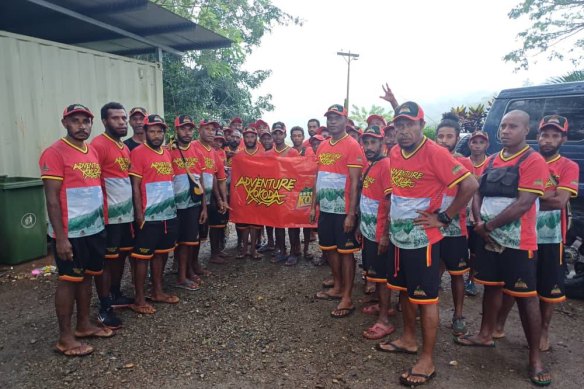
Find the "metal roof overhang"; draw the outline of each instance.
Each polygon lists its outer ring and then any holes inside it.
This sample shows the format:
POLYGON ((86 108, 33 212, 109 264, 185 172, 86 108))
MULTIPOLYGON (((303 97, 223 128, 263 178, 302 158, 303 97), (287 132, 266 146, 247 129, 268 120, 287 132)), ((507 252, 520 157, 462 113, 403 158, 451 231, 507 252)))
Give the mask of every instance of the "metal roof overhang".
POLYGON ((147 0, 20 0, 0 2, 0 30, 20 34, 124 56, 152 53, 159 49, 182 57, 185 51, 223 48, 232 45, 230 40, 169 11, 147 0))

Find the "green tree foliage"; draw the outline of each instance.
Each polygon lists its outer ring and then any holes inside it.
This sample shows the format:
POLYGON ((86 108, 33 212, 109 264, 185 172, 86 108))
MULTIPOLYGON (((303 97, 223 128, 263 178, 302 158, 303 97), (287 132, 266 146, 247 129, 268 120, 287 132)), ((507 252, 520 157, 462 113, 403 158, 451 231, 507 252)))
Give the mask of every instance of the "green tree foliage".
POLYGON ((253 100, 251 92, 262 84, 271 74, 270 70, 247 71, 242 69, 245 60, 261 42, 263 36, 277 26, 302 23, 299 19, 288 14, 272 4, 270 0, 258 0, 250 2, 246 0, 151 0, 174 12, 232 40, 234 44, 229 48, 189 52, 182 58, 164 54, 164 75, 165 117, 171 118, 180 113, 192 114, 198 120, 204 118, 213 118, 225 121, 235 116, 239 116, 247 122, 261 117, 262 112, 273 110, 270 93, 253 100))
POLYGON ((360 107, 356 105, 352 105, 352 111, 350 114, 350 118, 354 121, 355 125, 363 129, 367 127, 366 119, 371 115, 375 114, 380 115, 385 118, 386 122, 392 121, 393 117, 393 111, 380 106, 374 105, 368 108, 364 107, 360 107))
POLYGON ((465 132, 473 132, 482 129, 485 120, 493 100, 492 100, 487 103, 487 109, 484 104, 479 104, 475 106, 470 106, 468 107, 464 106, 452 107, 451 112, 457 115, 459 119, 461 126, 465 132))
POLYGON ((583 60, 584 37, 581 36, 584 29, 584 2, 580 0, 523 0, 517 6, 510 11, 508 15, 510 19, 518 19, 525 16, 531 21, 531 26, 519 33, 518 37, 522 43, 522 47, 505 55, 504 61, 516 63, 518 69, 528 69, 531 56, 546 52, 548 59, 568 59, 576 65, 583 60), (569 41, 570 49, 564 49, 555 45, 564 41, 569 41))
POLYGON ((581 70, 577 70, 564 75, 550 78, 548 81, 549 84, 559 84, 563 83, 572 82, 584 81, 584 71, 581 70))

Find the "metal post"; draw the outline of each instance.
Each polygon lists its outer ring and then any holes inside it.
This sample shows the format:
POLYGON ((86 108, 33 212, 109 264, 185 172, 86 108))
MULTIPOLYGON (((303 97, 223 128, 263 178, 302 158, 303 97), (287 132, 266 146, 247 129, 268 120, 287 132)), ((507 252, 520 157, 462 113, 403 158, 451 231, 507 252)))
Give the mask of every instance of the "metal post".
POLYGON ((359 54, 355 54, 350 52, 346 53, 348 52, 337 52, 337 55, 343 56, 348 65, 347 78, 347 89, 345 102, 344 106, 348 113, 349 107, 350 85, 350 68, 351 62, 352 60, 356 60, 359 58, 359 54))

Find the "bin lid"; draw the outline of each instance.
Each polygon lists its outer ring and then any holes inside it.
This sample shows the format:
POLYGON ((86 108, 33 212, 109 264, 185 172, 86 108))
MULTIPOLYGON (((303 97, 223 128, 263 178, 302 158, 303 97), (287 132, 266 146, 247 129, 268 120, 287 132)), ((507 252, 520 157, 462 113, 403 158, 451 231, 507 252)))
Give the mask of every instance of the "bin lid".
POLYGON ((6 177, 0 181, 0 190, 10 190, 17 189, 26 188, 30 187, 43 186, 43 182, 40 178, 18 177, 6 177))

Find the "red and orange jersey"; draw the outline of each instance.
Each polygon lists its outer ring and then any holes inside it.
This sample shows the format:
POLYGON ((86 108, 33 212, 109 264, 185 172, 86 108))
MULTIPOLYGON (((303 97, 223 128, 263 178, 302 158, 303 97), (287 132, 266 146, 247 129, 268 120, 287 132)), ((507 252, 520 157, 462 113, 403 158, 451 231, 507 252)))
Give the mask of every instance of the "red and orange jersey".
POLYGON ((391 205, 391 240, 397 247, 405 249, 415 249, 428 246, 441 240, 443 236, 441 229, 437 228, 424 228, 415 224, 414 220, 419 217, 418 211, 425 211, 433 213, 439 210, 442 205, 444 195, 448 188, 454 188, 463 180, 471 175, 461 162, 452 156, 447 149, 424 137, 420 145, 412 153, 407 153, 397 146, 390 150, 392 190, 391 205))
MULTIPOLYGON (((558 155, 547 162, 550 173, 549 178, 545 181, 544 192, 555 192, 561 190, 569 192, 571 197, 576 197, 578 193, 579 179, 579 165, 568 158, 558 155)), ((537 224, 538 244, 566 243, 567 223, 567 209, 557 210, 538 211, 537 224)))
POLYGON ((162 148, 155 150, 146 144, 144 144, 134 149, 131 153, 131 165, 129 174, 136 177, 141 178, 140 190, 142 202, 142 209, 140 210, 144 216, 144 221, 161 221, 171 219, 176 217, 176 208, 173 184, 174 173, 170 151, 166 148, 162 148))
POLYGON ((203 182, 205 190, 205 196, 207 204, 210 204, 212 193, 214 176, 218 180, 226 180, 227 178, 223 166, 219 166, 220 161, 214 149, 210 146, 203 145, 199 140, 192 142, 195 148, 203 158, 203 182))
MULTIPOLYGON (((535 201, 528 211, 517 220, 495 229, 490 234, 491 238, 502 246, 515 249, 528 250, 537 250, 536 215, 537 206, 535 201)), ((538 152, 533 152, 519 165, 519 180, 518 191, 533 192, 541 197, 544 192, 544 183, 549 179, 549 171, 543 158, 538 152)), ((498 197, 484 197, 480 212, 482 221, 488 222, 493 219, 516 200, 516 198, 498 197)), ((504 150, 495 155, 490 156, 487 163, 493 158, 493 168, 515 166, 521 156, 529 150, 530 146, 525 146, 520 152, 508 157, 504 157, 504 150)))
POLYGON ((350 192, 351 182, 349 172, 349 168, 357 168, 362 169, 366 161, 365 155, 358 142, 346 134, 344 137, 336 141, 331 138, 321 143, 317 150, 316 157, 318 165, 318 169, 316 183, 316 189, 317 201, 320 207, 321 212, 340 214, 348 214, 350 203, 350 192))
POLYGON ((130 151, 127 145, 110 137, 105 132, 95 138, 90 145, 96 150, 101 168, 101 183, 104 194, 104 218, 106 224, 116 224, 132 222, 134 219, 134 215, 132 197, 132 189, 128 173, 130 166, 130 151))
POLYGON ((280 157, 293 157, 300 156, 300 155, 297 150, 287 145, 286 144, 285 148, 279 151, 277 150, 275 144, 274 147, 266 153, 269 155, 280 157))
POLYGON ((201 204, 192 203, 190 192, 190 182, 187 173, 187 169, 193 180, 200 180, 204 167, 204 161, 202 156, 191 142, 187 147, 176 146, 170 149, 174 174, 173 184, 177 209, 184 209, 201 204))
POLYGON ((472 170, 471 171, 477 180, 481 177, 487 165, 488 156, 485 156, 485 158, 482 162, 478 164, 474 164, 471 158, 469 156, 468 159, 469 161, 472 166, 472 170))
MULTIPOLYGON (((59 201, 62 213, 61 218, 66 236, 70 238, 75 238, 92 235, 100 232, 104 229, 103 208, 104 203, 101 185, 101 170, 98 157, 94 148, 87 144, 80 148, 71 143, 63 137, 43 151, 39 161, 41 176, 42 180, 56 180, 62 182, 59 195, 59 201)), ((49 235, 54 238, 55 234, 51 223, 49 223, 49 235)))
MULTIPOLYGON (((452 237, 463 236, 468 237, 467 222, 466 222, 468 209, 465 206, 452 220, 450 224, 442 229, 443 236, 448 237, 452 237)), ((446 188, 440 209, 444 211, 448 208, 456 196, 459 187, 455 186, 451 188, 446 188)), ((469 159, 463 156, 454 154, 455 159, 469 171, 472 172, 473 166, 469 159)))
MULTIPOLYGON (((378 242, 382 237, 388 222, 389 210, 388 204, 385 200, 386 196, 391 193, 391 167, 389 158, 385 157, 374 163, 374 164, 369 170, 366 176, 362 178, 362 188, 360 200, 360 230, 363 236, 371 241, 378 242)), ((364 167, 364 172, 368 169, 364 167)))

